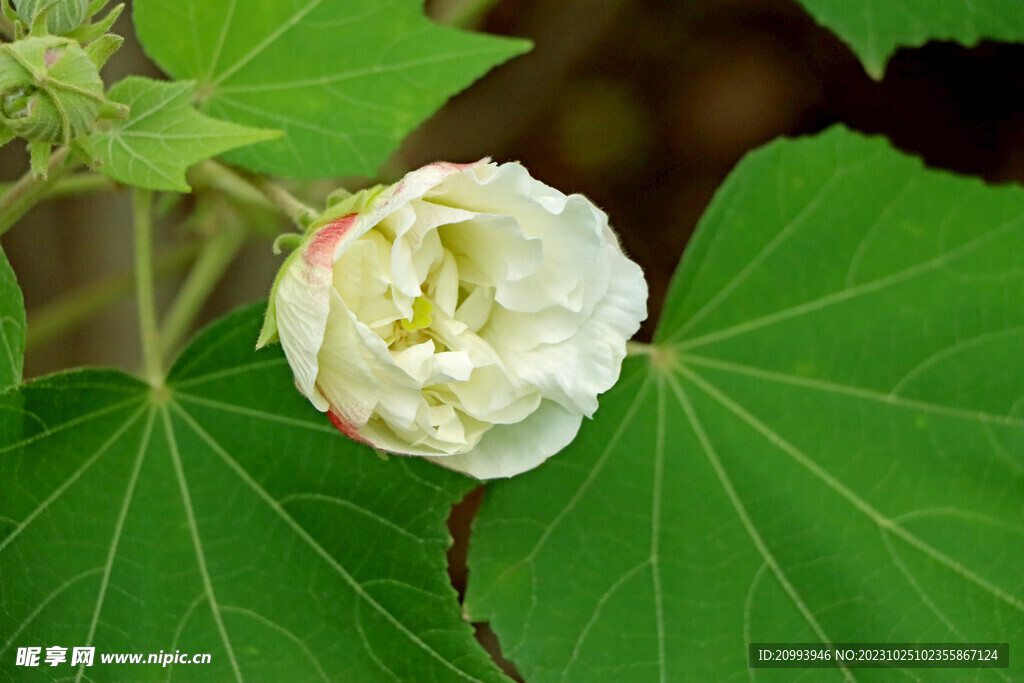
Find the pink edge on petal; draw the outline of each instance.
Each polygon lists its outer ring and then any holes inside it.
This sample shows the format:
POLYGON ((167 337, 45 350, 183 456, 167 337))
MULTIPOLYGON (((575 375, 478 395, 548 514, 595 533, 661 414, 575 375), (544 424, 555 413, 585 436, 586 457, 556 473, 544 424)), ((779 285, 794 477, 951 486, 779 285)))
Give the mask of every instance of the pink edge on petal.
POLYGON ((489 159, 485 158, 478 161, 466 163, 458 163, 441 161, 430 164, 427 168, 435 169, 447 172, 448 174, 459 172, 489 163, 489 159))
POLYGON ((348 437, 356 441, 373 446, 370 442, 360 436, 358 429, 354 425, 332 408, 327 413, 329 419, 334 426, 348 437))
POLYGON ((352 213, 338 219, 319 228, 310 242, 303 250, 302 257, 305 263, 311 267, 331 269, 333 267, 335 256, 335 247, 348 233, 355 224, 358 214, 352 213))

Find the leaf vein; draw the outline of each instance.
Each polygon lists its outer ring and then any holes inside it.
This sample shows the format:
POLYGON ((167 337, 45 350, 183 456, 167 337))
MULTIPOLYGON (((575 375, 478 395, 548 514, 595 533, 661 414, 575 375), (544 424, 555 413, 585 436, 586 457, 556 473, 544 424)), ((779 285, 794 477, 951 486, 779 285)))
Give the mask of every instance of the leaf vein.
POLYGON ((457 674, 462 679, 475 680, 422 640, 382 605, 366 592, 361 584, 304 528, 256 481, 248 473, 202 426, 177 403, 170 404, 189 426, 239 477, 266 505, 339 575, 357 596, 381 615, 398 631, 414 644, 443 666, 457 674))

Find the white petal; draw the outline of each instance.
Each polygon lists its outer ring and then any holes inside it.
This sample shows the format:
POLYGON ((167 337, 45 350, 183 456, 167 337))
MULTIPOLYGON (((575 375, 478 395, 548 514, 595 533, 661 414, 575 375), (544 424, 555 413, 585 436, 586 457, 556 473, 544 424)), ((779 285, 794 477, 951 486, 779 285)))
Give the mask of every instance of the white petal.
POLYGON ((423 386, 431 376, 435 346, 432 340, 427 341, 407 348, 397 353, 392 353, 392 358, 395 364, 409 375, 419 386, 423 386))
POLYGON ((438 230, 444 245, 455 257, 459 268, 460 278, 474 284, 494 287, 506 282, 522 279, 536 272, 543 262, 543 246, 540 240, 525 236, 515 219, 508 216, 495 216, 480 214, 469 220, 443 226, 438 230))
POLYGON ((369 420, 368 409, 398 424, 405 426, 414 424, 421 405, 420 384, 395 363, 384 341, 364 325, 356 320, 336 292, 332 288, 330 319, 323 345, 319 353, 319 374, 316 385, 332 408, 350 423, 360 428, 369 420))
POLYGON ((474 369, 472 362, 468 354, 464 352, 443 352, 435 355, 433 359, 434 364, 431 376, 427 380, 426 385, 433 385, 451 382, 461 382, 469 379, 474 369))
POLYGON ((567 411, 556 403, 544 401, 539 408, 523 421, 507 425, 496 425, 487 431, 476 447, 466 453, 441 457, 431 457, 433 461, 448 468, 463 472, 479 479, 489 479, 514 476, 534 468, 569 444, 578 432, 582 419, 580 415, 567 411))
POLYGON ((426 294, 440 310, 450 317, 455 315, 459 293, 459 275, 456 261, 451 252, 445 249, 441 260, 431 280, 431 285, 426 294))
POLYGON ((557 344, 541 344, 532 349, 520 350, 506 344, 499 338, 492 339, 493 343, 509 370, 518 380, 536 387, 547 397, 591 417, 597 408, 597 395, 606 391, 617 381, 625 353, 625 343, 639 328, 640 322, 646 318, 647 286, 639 267, 620 253, 615 243, 609 246, 612 266, 609 290, 595 308, 592 315, 571 338, 557 344))
MULTIPOLYGON (((511 163, 502 165, 488 175, 481 172, 485 169, 448 178, 445 183, 426 195, 424 199, 487 214, 514 217, 520 233, 529 239, 543 240, 542 266, 520 277, 505 276, 497 279, 496 300, 508 309, 531 312, 572 298, 581 275, 589 272, 600 281, 603 273, 593 273, 595 268, 600 268, 599 253, 606 242, 603 233, 607 226, 607 216, 581 195, 566 196, 534 179, 518 164, 511 163)), ((493 244, 489 249, 507 260, 515 260, 505 249, 493 244)), ((484 268, 484 272, 501 272, 490 268, 484 268)), ((481 284, 490 284, 480 277, 481 284)))
POLYGON ((490 317, 494 302, 494 292, 493 288, 477 286, 458 307, 454 315, 456 319, 466 325, 469 330, 476 333, 487 323, 490 317))
POLYGON ((314 232, 289 258, 282 267, 284 271, 274 293, 279 338, 294 374, 297 386, 320 411, 327 411, 327 403, 316 387, 318 368, 317 355, 322 344, 330 308, 334 262, 339 254, 369 228, 361 216, 351 215, 332 222, 314 232))

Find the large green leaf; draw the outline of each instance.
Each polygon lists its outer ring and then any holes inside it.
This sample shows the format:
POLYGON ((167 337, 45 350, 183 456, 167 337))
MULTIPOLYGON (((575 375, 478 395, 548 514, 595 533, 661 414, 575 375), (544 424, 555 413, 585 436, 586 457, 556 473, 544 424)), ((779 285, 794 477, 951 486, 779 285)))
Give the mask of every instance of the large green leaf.
POLYGON ((296 391, 281 351, 252 352, 262 311, 250 308, 225 319, 197 339, 175 365, 167 391, 152 391, 135 379, 114 371, 75 371, 35 381, 0 397, 0 515, 6 529, 0 548, 0 610, 0 673, 5 680, 66 679, 75 674, 69 664, 33 669, 14 666, 18 647, 96 646, 95 666, 82 669, 86 680, 265 680, 270 681, 503 680, 460 616, 458 602, 446 575, 446 515, 473 482, 415 458, 384 460, 337 433, 296 391), (101 653, 160 652, 211 653, 210 665, 101 665, 101 653))
POLYGON ((870 75, 877 79, 882 77, 887 62, 898 47, 918 47, 931 40, 952 40, 971 47, 983 39, 1024 42, 1024 3, 1014 0, 799 0, 816 20, 833 31, 853 48, 870 75))
POLYGON ((103 173, 123 183, 154 190, 189 192, 190 188, 185 179, 185 172, 192 165, 231 149, 279 137, 280 131, 258 129, 212 118, 199 113, 190 105, 196 84, 185 82, 173 83, 132 76, 114 84, 109 93, 110 100, 131 106, 131 117, 124 121, 116 121, 106 130, 94 134, 91 139, 94 150, 103 163, 100 169, 103 173))
POLYGON ((0 352, 0 390, 21 382, 25 345, 26 315, 23 300, 23 296, 15 274, 8 261, 4 252, 0 249, 0 344, 3 348, 0 352))
MULTIPOLYGON (((815 138, 777 142, 743 160, 716 196, 678 269, 651 354, 627 360, 622 378, 574 444, 534 473, 489 487, 471 542, 468 614, 490 620, 510 658, 531 681, 746 681, 748 642, 1022 642, 1024 638, 1024 362, 1024 191, 931 171, 885 144, 837 127, 815 138)), ((812 680, 894 680, 892 671, 817 669, 812 680)), ((975 670, 937 680, 1022 679, 1024 662, 1011 656, 1012 670, 975 670)), ((757 680, 791 680, 812 671, 760 670, 757 680)))
POLYGON ((371 176, 408 133, 446 101, 492 67, 528 49, 528 42, 469 33, 431 24, 422 13, 423 0, 179 0, 135 0, 134 11, 138 34, 148 54, 168 73, 179 79, 197 80, 202 109, 213 116, 251 125, 285 130, 285 138, 231 153, 227 158, 250 169, 291 177, 318 178, 357 173, 371 176))

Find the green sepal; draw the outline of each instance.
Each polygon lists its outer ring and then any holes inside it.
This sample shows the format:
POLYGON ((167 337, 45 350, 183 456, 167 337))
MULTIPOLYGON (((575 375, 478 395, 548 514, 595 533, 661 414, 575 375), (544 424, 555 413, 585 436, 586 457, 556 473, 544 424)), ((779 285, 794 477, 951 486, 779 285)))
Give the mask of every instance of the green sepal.
POLYGON ((28 144, 28 150, 30 157, 30 167, 33 176, 38 179, 46 179, 51 155, 52 147, 51 143, 44 141, 33 141, 28 144))
POLYGON ((103 160, 96 154, 90 136, 82 136, 71 142, 70 146, 73 153, 77 157, 93 171, 98 171, 103 164, 103 160))
POLYGON ((131 111, 130 106, 125 104, 111 101, 106 101, 101 105, 99 113, 99 118, 108 119, 129 120, 131 111))
POLYGON ((47 22, 50 11, 55 4, 52 3, 33 15, 29 21, 21 20, 30 28, 28 33, 29 37, 43 37, 49 35, 47 26, 47 22))
POLYGON ((276 275, 270 292, 262 326, 255 347, 257 351, 268 344, 280 342, 276 317, 276 293, 284 274, 291 263, 301 253, 297 247, 285 260, 276 275))
POLYGON ((0 10, 8 21, 15 23, 19 21, 17 14, 10 2, 10 0, 0 0, 0 10))
POLYGON ((116 6, 102 19, 96 23, 83 25, 65 35, 72 38, 83 44, 87 44, 105 34, 109 31, 121 13, 124 9, 125 5, 123 3, 116 6))
POLYGON ((98 69, 101 69, 110 57, 120 48, 124 41, 124 38, 115 34, 106 33, 88 44, 85 48, 87 54, 98 69))
POLYGON ((284 250, 293 251, 299 247, 302 243, 304 235, 296 233, 285 233, 278 236, 274 241, 272 247, 273 252, 276 256, 284 250))
POLYGON ((376 197, 389 186, 383 185, 377 185, 370 188, 364 189, 355 193, 350 193, 345 190, 337 190, 328 196, 328 208, 315 219, 307 230, 307 235, 319 228, 342 217, 350 214, 363 212, 376 197))
POLYGON ((353 193, 344 188, 338 188, 329 194, 326 201, 326 206, 329 208, 351 197, 353 193))
POLYGON ((109 0, 92 0, 88 7, 86 14, 87 17, 90 18, 100 11, 108 4, 109 0))

